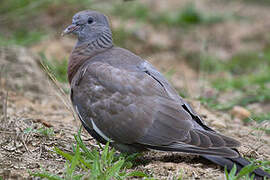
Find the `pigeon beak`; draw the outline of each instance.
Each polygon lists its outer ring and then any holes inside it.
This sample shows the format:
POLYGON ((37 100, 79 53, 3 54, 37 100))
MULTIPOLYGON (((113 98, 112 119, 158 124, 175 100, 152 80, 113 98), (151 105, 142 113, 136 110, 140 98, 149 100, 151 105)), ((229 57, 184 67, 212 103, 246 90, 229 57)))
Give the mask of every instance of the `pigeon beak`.
POLYGON ((64 35, 72 33, 79 28, 79 26, 74 24, 69 25, 62 33, 61 36, 65 36, 64 35))

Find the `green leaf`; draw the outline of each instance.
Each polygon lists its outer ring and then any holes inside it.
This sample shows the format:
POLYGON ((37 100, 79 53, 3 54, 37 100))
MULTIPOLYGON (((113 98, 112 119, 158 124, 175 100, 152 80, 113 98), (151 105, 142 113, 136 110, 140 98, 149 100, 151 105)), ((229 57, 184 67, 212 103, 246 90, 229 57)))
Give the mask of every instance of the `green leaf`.
POLYGON ((227 170, 227 167, 225 165, 225 174, 226 180, 227 180, 231 179, 229 178, 229 174, 227 170))
POLYGON ((148 175, 140 171, 132 171, 134 172, 127 173, 126 176, 126 177, 130 176, 129 177, 137 176, 135 177, 148 177, 148 175))
POLYGON ((24 132, 26 134, 27 134, 33 131, 34 130, 30 127, 29 127, 25 129, 24 132))
POLYGON ((80 155, 79 160, 84 166, 79 165, 81 166, 79 167, 82 167, 86 172, 88 169, 92 169, 90 168, 92 167, 90 163, 88 163, 84 160, 82 156, 81 157, 80 155))
POLYGON ((55 153, 56 153, 61 156, 65 158, 66 159, 71 162, 73 157, 71 154, 63 152, 63 151, 56 147, 54 147, 54 149, 55 153))
POLYGON ((109 152, 108 154, 109 150, 109 142, 107 142, 101 155, 101 159, 103 163, 104 162, 105 167, 109 165, 111 164, 108 164, 107 160, 109 156, 109 152))
POLYGON ((232 170, 231 170, 229 175, 230 179, 235 179, 235 177, 237 169, 236 165, 234 163, 232 170))
POLYGON ((235 164, 234 164, 232 169, 231 169, 230 173, 228 173, 227 168, 228 167, 225 167, 225 171, 226 179, 229 180, 237 180, 235 175, 236 173, 237 168, 235 164))
POLYGON ((36 173, 30 173, 31 176, 43 178, 47 178, 49 180, 65 180, 60 177, 56 175, 51 174, 47 172, 43 172, 43 173, 38 172, 36 173))
POLYGON ((98 159, 94 159, 93 164, 91 170, 91 177, 93 178, 97 178, 100 173, 101 175, 99 160, 98 159))
POLYGON ((72 176, 72 180, 81 180, 84 175, 83 174, 79 174, 79 175, 72 176))
POLYGON ((67 172, 67 176, 71 178, 72 178, 72 176, 74 172, 76 167, 79 163, 80 151, 79 146, 77 145, 75 154, 72 159, 70 168, 68 168, 67 172))
MULTIPOLYGON (((102 152, 98 152, 96 148, 93 148, 91 152, 83 142, 80 134, 81 128, 74 137, 76 141, 76 146, 73 146, 73 153, 68 153, 64 152, 58 148, 54 146, 54 152, 59 155, 66 159, 65 168, 65 179, 81 179, 84 177, 91 180, 109 180, 111 179, 122 180, 128 177, 134 176, 139 177, 148 177, 145 173, 137 171, 127 173, 126 168, 131 167, 132 165, 131 160, 136 158, 137 154, 132 155, 127 157, 123 154, 116 156, 115 150, 110 148, 108 142, 104 147, 102 152), (83 173, 79 174, 75 174, 76 167, 83 169, 83 173)), ((44 172, 46 173, 42 173, 36 174, 36 176, 49 179, 55 180, 62 180, 61 177, 44 172)))
POLYGON ((115 151, 116 150, 112 149, 108 152, 107 159, 107 161, 108 165, 111 165, 115 160, 116 162, 117 158, 115 158, 115 151))
POLYGON ((88 159, 93 160, 95 158, 93 154, 93 152, 92 154, 83 142, 81 138, 81 130, 82 126, 81 126, 76 136, 75 134, 74 136, 75 141, 76 139, 77 145, 78 143, 80 147, 86 155, 88 159))
POLYGON ((124 163, 124 159, 122 159, 118 161, 112 166, 114 167, 109 168, 107 172, 108 176, 107 175, 106 179, 111 179, 109 178, 114 177, 118 175, 120 170, 124 163))
POLYGON ((260 165, 254 165, 253 163, 251 164, 250 164, 241 169, 241 170, 238 174, 236 178, 237 179, 239 179, 244 176, 247 175, 252 172, 256 169, 260 167, 260 165))

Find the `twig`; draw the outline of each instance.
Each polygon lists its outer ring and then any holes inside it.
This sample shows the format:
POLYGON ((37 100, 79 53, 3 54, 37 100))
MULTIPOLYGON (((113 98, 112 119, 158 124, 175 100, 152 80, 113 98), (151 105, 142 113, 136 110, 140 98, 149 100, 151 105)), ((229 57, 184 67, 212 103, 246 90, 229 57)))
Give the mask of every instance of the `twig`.
POLYGON ((49 77, 53 83, 53 84, 56 88, 57 89, 59 90, 57 94, 58 96, 61 100, 67 109, 67 110, 71 112, 74 118, 75 120, 76 118, 76 116, 71 104, 69 103, 68 98, 66 94, 61 87, 61 86, 58 81, 57 81, 55 77, 50 71, 48 67, 49 66, 46 66, 41 60, 40 63, 42 66, 45 72, 49 77))
POLYGON ((3 131, 0 131, 0 133, 11 134, 16 134, 16 132, 3 131))
POLYGON ((33 122, 38 123, 40 123, 45 126, 49 128, 53 127, 54 126, 50 123, 42 119, 34 119, 33 122))
POLYGON ((39 149, 40 150, 38 156, 38 160, 40 160, 42 153, 42 144, 40 144, 39 149))
POLYGON ((28 154, 30 152, 24 140, 22 138, 21 140, 28 154))
MULTIPOLYGON (((263 146, 265 145, 263 144, 262 143, 261 139, 265 133, 263 130, 262 132, 255 135, 257 139, 257 141, 251 146, 252 145, 247 146, 250 148, 249 152, 254 151, 258 156, 258 151, 257 153, 258 149, 259 149, 263 146)), ((263 122, 261 123, 256 125, 254 129, 250 130, 245 137, 247 137, 251 134, 256 131, 258 131, 259 128, 265 126, 263 127, 268 127, 269 123, 270 122, 263 122)), ((254 119, 250 117, 249 119, 257 123, 254 119)))
POLYGON ((4 108, 3 106, 4 114, 4 122, 7 122, 7 107, 8 95, 8 91, 7 91, 5 96, 4 103, 4 108))
POLYGON ((254 121, 252 122, 256 122, 256 125, 254 129, 252 129, 248 132, 246 136, 248 136, 255 131, 257 131, 259 128, 264 126, 265 124, 265 128, 266 126, 267 128, 270 123, 266 121, 259 123, 257 123, 254 119, 250 117, 249 116, 249 120, 254 121))

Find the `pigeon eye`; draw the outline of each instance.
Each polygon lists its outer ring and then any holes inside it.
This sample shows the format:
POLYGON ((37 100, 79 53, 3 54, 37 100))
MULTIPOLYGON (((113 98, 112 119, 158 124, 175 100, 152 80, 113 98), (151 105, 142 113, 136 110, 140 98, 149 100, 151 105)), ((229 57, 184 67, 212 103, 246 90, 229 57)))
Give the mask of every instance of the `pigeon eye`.
POLYGON ((94 22, 93 18, 89 17, 88 20, 88 24, 92 24, 94 22))

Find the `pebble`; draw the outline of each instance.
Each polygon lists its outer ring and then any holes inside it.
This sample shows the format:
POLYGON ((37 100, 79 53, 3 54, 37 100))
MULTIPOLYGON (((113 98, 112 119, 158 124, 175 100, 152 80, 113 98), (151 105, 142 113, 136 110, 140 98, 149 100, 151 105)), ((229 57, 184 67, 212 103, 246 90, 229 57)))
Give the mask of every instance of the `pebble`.
POLYGON ((235 117, 240 119, 243 120, 250 117, 251 116, 251 112, 244 108, 245 107, 238 106, 234 106, 234 107, 231 112, 231 114, 235 117))
POLYGON ((220 129, 225 128, 227 127, 225 123, 225 122, 219 120, 215 120, 211 122, 211 125, 215 127, 220 129))

